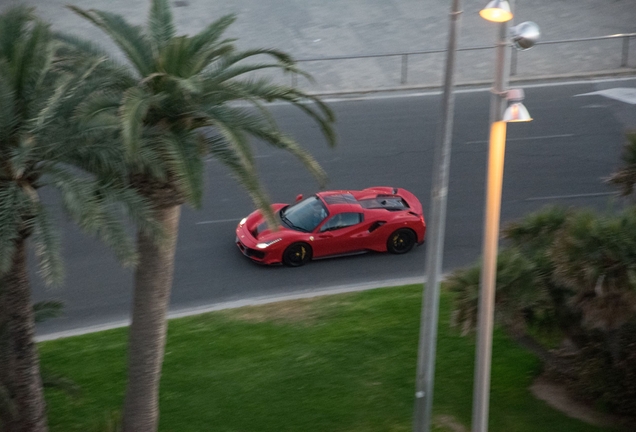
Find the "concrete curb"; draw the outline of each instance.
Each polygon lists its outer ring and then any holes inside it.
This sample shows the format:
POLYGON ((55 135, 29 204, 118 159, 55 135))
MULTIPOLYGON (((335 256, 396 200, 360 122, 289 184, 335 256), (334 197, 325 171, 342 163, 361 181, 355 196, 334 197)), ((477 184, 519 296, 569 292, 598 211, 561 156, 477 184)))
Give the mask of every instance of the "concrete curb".
MULTIPOLYGON (((623 68, 619 69, 607 70, 581 73, 573 73, 542 75, 530 77, 524 77, 516 76, 510 77, 509 82, 519 84, 541 82, 546 82, 579 79, 583 80, 587 79, 591 80, 606 77, 636 76, 636 68, 623 68)), ((386 87, 380 88, 354 89, 308 92, 311 96, 362 96, 367 94, 378 93, 441 90, 441 85, 426 84, 428 85, 386 87)), ((492 85, 492 80, 478 80, 458 83, 454 84, 456 88, 466 88, 492 85)))
MULTIPOLYGON (((387 288, 415 284, 421 284, 426 281, 426 277, 415 277, 413 278, 393 279, 357 284, 339 286, 313 291, 305 291, 292 294, 257 297, 200 306, 175 310, 168 313, 168 319, 182 318, 216 311, 239 308, 249 306, 257 306, 280 302, 356 292, 382 288, 387 288)), ((42 342, 77 336, 130 326, 130 320, 122 320, 100 325, 90 326, 79 329, 57 332, 35 337, 35 342, 42 342)))

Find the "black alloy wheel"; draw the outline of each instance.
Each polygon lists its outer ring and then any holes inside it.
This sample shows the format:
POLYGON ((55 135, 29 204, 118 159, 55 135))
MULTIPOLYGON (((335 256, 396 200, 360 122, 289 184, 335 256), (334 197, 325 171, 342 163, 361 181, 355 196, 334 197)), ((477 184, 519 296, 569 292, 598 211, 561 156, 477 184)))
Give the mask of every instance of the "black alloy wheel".
POLYGON ((288 246, 283 255, 283 261, 285 265, 292 267, 298 267, 303 265, 310 261, 312 256, 312 250, 310 246, 305 243, 299 242, 288 246))
POLYGON ((388 251, 394 254, 404 254, 410 251, 414 246, 416 242, 416 236, 414 232, 410 229, 399 229, 392 233, 389 237, 387 241, 387 247, 388 251))

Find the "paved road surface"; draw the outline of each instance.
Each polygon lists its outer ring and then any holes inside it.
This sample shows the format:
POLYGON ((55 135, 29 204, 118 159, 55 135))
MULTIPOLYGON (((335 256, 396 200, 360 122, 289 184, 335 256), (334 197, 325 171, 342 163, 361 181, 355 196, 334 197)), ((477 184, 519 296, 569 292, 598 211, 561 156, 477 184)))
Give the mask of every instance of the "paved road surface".
MULTIPOLYGON (((636 105, 597 95, 573 97, 581 94, 609 88, 636 87, 636 80, 544 86, 526 88, 526 105, 536 121, 509 126, 501 221, 508 221, 548 204, 609 206, 611 190, 600 181, 617 167, 625 127, 636 127, 636 105)), ((181 220, 172 303, 172 310, 251 297, 317 290, 333 286, 409 277, 423 277, 425 247, 404 256, 373 254, 314 262, 300 269, 260 267, 251 263, 240 254, 233 243, 235 223, 254 208, 246 195, 216 162, 209 162, 204 207, 199 211, 186 209, 181 220)), ((315 155, 330 175, 329 188, 357 189, 375 185, 399 186, 414 191, 428 208, 431 173, 431 159, 438 118, 439 94, 424 94, 335 101, 331 103, 337 114, 339 143, 338 149, 328 149, 315 126, 299 112, 284 106, 271 107, 283 128, 289 131, 315 155)), ((485 89, 461 92, 457 95, 444 264, 446 270, 473 262, 478 258, 481 243, 489 93, 485 89)), ((34 288, 36 300, 58 298, 66 303, 66 317, 44 323, 39 329, 39 335, 53 332, 124 319, 128 315, 132 282, 131 273, 120 269, 111 254, 98 243, 83 236, 71 224, 63 224, 67 278, 64 287, 47 291, 37 284, 34 288)), ((310 194, 316 190, 316 185, 295 160, 275 150, 258 147, 258 160, 260 172, 274 202, 289 202, 299 193, 310 194)))
MULTIPOLYGON (((446 49, 450 1, 428 0, 340 0, 318 1, 296 0, 180 0, 172 1, 174 14, 179 32, 192 33, 199 31, 212 21, 230 13, 237 14, 237 20, 228 31, 228 36, 239 38, 237 44, 242 48, 271 47, 281 49, 300 59, 446 49)), ((517 0, 515 8, 515 22, 534 21, 541 27, 543 41, 582 38, 636 32, 636 1, 629 0, 517 0)), ((621 62, 621 40, 561 45, 542 45, 519 55, 519 75, 526 76, 572 73, 616 69, 621 62)), ((303 67, 317 78, 315 86, 300 80, 302 88, 320 92, 353 89, 372 89, 394 87, 399 83, 401 58, 392 58, 303 63, 303 67)), ((68 3, 87 9, 93 8, 122 14, 134 24, 145 23, 149 0, 0 0, 0 11, 13 4, 35 5, 40 15, 52 23, 57 29, 86 37, 112 49, 102 32, 64 7, 68 3)), ((478 11, 486 5, 487 0, 463 1, 463 11, 458 47, 494 46, 497 27, 479 17, 478 11)), ((457 67, 457 82, 492 79, 494 56, 492 50, 458 54, 457 67)), ((409 57, 409 85, 441 85, 444 54, 409 57)), ((636 40, 632 39, 629 52, 631 72, 636 68, 636 40)))

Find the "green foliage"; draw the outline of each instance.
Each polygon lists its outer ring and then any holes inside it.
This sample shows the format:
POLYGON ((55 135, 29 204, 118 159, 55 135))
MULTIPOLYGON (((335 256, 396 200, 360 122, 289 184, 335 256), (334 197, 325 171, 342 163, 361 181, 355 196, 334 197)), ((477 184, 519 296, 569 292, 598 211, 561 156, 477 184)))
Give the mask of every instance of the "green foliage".
POLYGON ((33 305, 34 315, 34 319, 36 323, 42 322, 49 319, 61 316, 62 315, 63 303, 58 301, 42 301, 36 303, 33 305))
MULTIPOLYGON (((546 326, 546 322, 551 322, 552 308, 547 291, 538 278, 534 262, 525 257, 519 250, 512 248, 504 250, 499 254, 497 264, 496 295, 496 307, 497 319, 511 331, 517 334, 525 333, 528 327, 536 328, 546 326)), ((455 294, 454 302, 455 308, 451 325, 461 327, 463 334, 469 334, 477 325, 481 265, 475 265, 468 268, 455 271, 447 279, 447 288, 455 294)))
MULTIPOLYGON (((322 185, 327 177, 318 163, 289 136, 281 131, 265 106, 266 102, 283 101, 296 106, 317 122, 330 145, 335 143, 333 112, 317 98, 291 87, 275 84, 270 79, 256 78, 255 72, 270 69, 307 75, 298 69, 290 55, 271 49, 238 50, 231 39, 223 39, 223 33, 236 20, 234 16, 224 16, 195 35, 176 35, 168 0, 152 0, 146 27, 132 26, 122 17, 112 13, 69 6, 72 10, 104 31, 122 51, 131 66, 125 79, 128 85, 120 102, 106 92, 96 93, 78 109, 77 116, 93 130, 111 130, 117 124, 127 153, 127 162, 131 170, 142 175, 133 177, 145 187, 160 189, 167 181, 178 193, 171 195, 178 205, 182 199, 199 207, 202 197, 204 155, 210 154, 220 160, 247 191, 257 206, 274 222, 268 199, 258 180, 250 139, 256 139, 290 152, 300 160, 322 185), (235 101, 246 101, 256 109, 250 111, 230 104, 235 101)), ((78 58, 101 58, 101 51, 82 42, 78 43, 65 39, 66 43, 72 43, 78 58)))
POLYGON ((572 393, 585 400, 593 401, 599 409, 631 417, 636 419, 636 322, 632 321, 621 328, 615 336, 616 352, 612 353, 608 348, 607 335, 602 331, 591 331, 589 341, 576 354, 564 357, 567 374, 548 369, 548 373, 553 373, 556 379, 564 381, 572 393))
POLYGON ((583 313, 583 325, 609 330, 620 328, 636 314, 636 208, 631 208, 616 216, 600 216, 588 211, 577 212, 568 221, 567 225, 559 234, 551 251, 551 257, 555 265, 554 280, 573 291, 572 305, 583 313))
MULTIPOLYGON (((560 379, 564 379, 576 394, 599 402, 608 409, 631 415, 636 413, 636 400, 633 396, 635 365, 633 331, 627 329, 636 318, 636 208, 632 207, 616 215, 600 215, 590 211, 550 207, 509 225, 503 231, 511 246, 499 253, 496 289, 496 318, 507 330, 540 356, 547 370, 560 379), (563 351, 547 351, 552 346, 540 343, 546 334, 560 334, 568 348, 563 351)), ((479 294, 480 265, 454 272, 449 279, 449 287, 456 294, 453 324, 462 326, 464 333, 475 327, 479 294)))
POLYGON ((627 134, 627 140, 622 157, 623 167, 613 174, 607 179, 607 182, 618 187, 622 196, 629 196, 633 194, 636 183, 636 132, 633 131, 627 134))
POLYGON ((103 58, 94 57, 74 62, 69 57, 72 50, 63 39, 57 39, 49 27, 34 16, 31 9, 16 6, 0 16, 0 273, 7 271, 14 251, 14 241, 20 237, 31 237, 39 262, 40 273, 46 283, 59 283, 63 277, 59 240, 54 221, 40 201, 39 189, 51 185, 60 192, 63 204, 70 217, 89 233, 96 235, 112 247, 124 263, 133 265, 136 259, 133 246, 119 222, 122 218, 131 217, 148 231, 154 226, 150 219, 150 210, 145 201, 125 189, 125 178, 122 151, 117 152, 116 135, 90 131, 74 120, 73 112, 97 88, 112 92, 118 88, 107 76, 117 68, 103 58))

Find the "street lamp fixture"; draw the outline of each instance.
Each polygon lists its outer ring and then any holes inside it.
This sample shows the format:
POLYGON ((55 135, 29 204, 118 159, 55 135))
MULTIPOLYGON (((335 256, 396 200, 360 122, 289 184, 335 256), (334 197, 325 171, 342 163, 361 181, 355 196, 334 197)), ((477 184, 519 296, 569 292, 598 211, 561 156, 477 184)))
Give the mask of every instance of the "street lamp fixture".
POLYGON ((533 120, 526 108, 522 103, 524 97, 524 93, 523 89, 511 89, 506 93, 506 98, 509 104, 503 115, 503 122, 527 122, 533 120))
POLYGON ((488 3, 486 7, 479 12, 480 16, 485 19, 492 22, 505 22, 510 21, 513 17, 509 3, 505 0, 493 0, 488 3))
POLYGON ((514 47, 521 51, 523 51, 532 48, 538 41, 540 37, 540 30, 538 25, 534 22, 528 21, 515 26, 510 29, 510 35, 514 47))
POLYGON ((487 432, 489 407, 491 366, 495 300, 497 259, 500 223, 501 197, 503 177, 507 122, 531 121, 531 117, 521 102, 525 96, 522 89, 505 90, 508 74, 505 58, 510 36, 515 47, 522 50, 531 48, 539 38, 539 29, 536 24, 529 22, 523 23, 509 30, 508 21, 513 18, 508 2, 492 1, 479 13, 485 19, 499 23, 499 33, 496 48, 495 75, 491 98, 490 128, 483 245, 479 296, 476 357, 473 397, 472 432, 487 432), (508 16, 502 12, 490 13, 497 6, 501 9, 508 8, 508 16), (504 110, 506 102, 510 105, 504 110))

